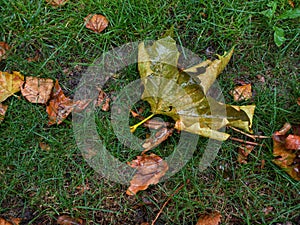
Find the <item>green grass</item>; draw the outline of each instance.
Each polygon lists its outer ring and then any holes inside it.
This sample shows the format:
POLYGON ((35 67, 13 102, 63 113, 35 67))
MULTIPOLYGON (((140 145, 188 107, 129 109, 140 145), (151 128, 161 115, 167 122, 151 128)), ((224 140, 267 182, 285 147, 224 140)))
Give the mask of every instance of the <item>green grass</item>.
MULTIPOLYGON (((200 56, 205 58, 205 49, 212 47, 216 53, 221 54, 236 44, 235 52, 231 61, 218 80, 227 103, 234 103, 229 91, 233 89, 237 80, 251 82, 255 95, 252 101, 240 104, 257 104, 253 126, 254 132, 269 136, 286 122, 299 123, 300 107, 296 105, 296 100, 300 95, 299 54, 299 20, 282 20, 279 25, 285 30, 287 42, 278 49, 273 40, 272 21, 259 13, 267 9, 267 0, 254 1, 188 1, 162 0, 141 2, 137 1, 70 1, 64 7, 53 8, 44 1, 6 1, 0 0, 1 15, 0 41, 6 41, 12 48, 7 59, 0 62, 0 71, 18 71, 27 76, 37 76, 58 79, 67 95, 73 95, 81 75, 89 65, 104 52, 128 42, 159 39, 173 25, 177 43, 191 50, 200 56), (85 28, 83 18, 92 13, 102 13, 111 22, 103 33, 96 34, 85 28), (25 59, 33 56, 37 50, 42 53, 39 62, 29 62, 25 59), (258 74, 265 78, 264 84, 257 79, 258 74)), ((0 216, 24 218, 25 224, 54 224, 58 215, 67 214, 87 220, 88 224, 138 224, 152 221, 165 201, 178 187, 189 179, 190 183, 175 195, 163 211, 157 224, 195 224, 199 215, 210 210, 219 210, 222 215, 222 224, 268 224, 289 221, 299 224, 300 200, 300 183, 293 180, 283 171, 272 163, 272 139, 261 140, 263 146, 259 146, 250 154, 247 165, 241 165, 236 162, 238 144, 230 141, 224 142, 218 156, 207 170, 199 172, 198 168, 205 139, 200 139, 198 150, 188 164, 178 173, 170 179, 132 197, 126 196, 126 186, 114 183, 94 172, 85 161, 76 145, 72 128, 71 117, 59 126, 47 127, 47 116, 44 107, 29 103, 23 98, 10 97, 5 103, 9 105, 5 120, 0 125, 0 216), (38 142, 45 142, 52 148, 48 151, 41 150, 38 142), (274 208, 267 216, 262 209, 270 206, 274 208), (82 193, 76 188, 87 185, 89 189, 82 193), (262 159, 266 161, 265 168, 260 168, 262 159)), ((115 156, 124 161, 128 161, 135 157, 136 153, 118 143, 110 126, 110 112, 99 112, 97 124, 102 137, 115 156)), ((119 90, 130 82, 138 78, 137 68, 133 66, 123 73, 106 89, 110 92, 119 90)), ((166 148, 170 151, 178 140, 176 134, 155 151, 167 156, 162 150, 166 148)), ((277 15, 290 8, 287 0, 277 0, 278 6, 277 15)))

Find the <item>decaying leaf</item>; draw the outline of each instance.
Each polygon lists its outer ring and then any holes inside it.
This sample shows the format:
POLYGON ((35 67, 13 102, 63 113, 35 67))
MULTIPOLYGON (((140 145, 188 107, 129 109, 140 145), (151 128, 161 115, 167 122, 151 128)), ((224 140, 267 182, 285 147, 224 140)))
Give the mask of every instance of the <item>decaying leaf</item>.
POLYGON ((41 52, 37 50, 35 53, 34 57, 28 57, 27 60, 29 62, 35 62, 39 61, 39 60, 41 56, 41 52))
POLYGON ((86 23, 86 28, 87 28, 97 33, 99 33, 103 31, 108 25, 108 21, 106 17, 102 15, 98 14, 93 14, 95 15, 89 14, 88 16, 84 18, 84 19, 86 23))
POLYGON ((169 116, 176 121, 175 128, 181 130, 220 140, 226 140, 230 135, 217 130, 227 125, 243 129, 248 132, 251 132, 252 121, 255 105, 243 106, 235 106, 225 105, 208 96, 205 95, 217 77, 224 69, 231 57, 233 49, 228 53, 223 56, 218 55, 219 59, 213 61, 207 60, 197 65, 182 71, 177 68, 178 64, 178 59, 180 54, 173 39, 169 37, 161 39, 146 47, 144 43, 139 44, 138 61, 138 66, 144 89, 142 99, 149 103, 153 114, 160 114, 169 116))
POLYGON ((10 48, 8 44, 5 42, 0 42, 0 62, 2 59, 6 59, 7 53, 7 52, 10 48))
POLYGON ((149 154, 151 155, 147 155, 137 156, 137 159, 132 161, 131 163, 127 163, 133 168, 137 169, 135 174, 130 182, 130 186, 126 192, 126 194, 131 195, 135 195, 138 191, 147 189, 150 184, 156 184, 159 182, 160 178, 164 176, 168 169, 168 164, 158 156, 154 154, 149 154))
POLYGON ((234 97, 234 101, 239 102, 239 101, 248 100, 252 98, 252 89, 251 84, 244 84, 246 85, 236 86, 234 90, 229 93, 234 97))
POLYGON ((169 122, 161 121, 163 120, 158 120, 154 118, 149 120, 147 120, 144 124, 143 122, 143 126, 149 128, 149 129, 153 129, 157 130, 162 128, 165 127, 169 127, 171 124, 169 122))
POLYGON ((209 214, 205 214, 199 217, 199 218, 196 225, 218 225, 221 221, 221 217, 222 217, 220 213, 218 212, 213 212, 209 214))
POLYGON ((242 164, 247 164, 247 160, 248 156, 254 148, 256 146, 243 144, 239 147, 238 152, 238 157, 237 161, 242 164))
POLYGON ((90 100, 80 101, 75 102, 75 103, 69 98, 65 96, 58 82, 58 80, 56 80, 56 82, 52 90, 52 91, 49 103, 46 108, 49 118, 48 125, 58 124, 62 123, 64 119, 68 118, 67 117, 74 109, 78 111, 83 110, 90 102, 90 100))
POLYGON ((103 90, 99 90, 99 92, 98 97, 96 102, 95 107, 102 107, 100 108, 104 111, 108 111, 110 106, 109 104, 110 102, 110 98, 108 96, 103 90))
POLYGON ((157 132, 156 132, 154 136, 146 140, 142 146, 144 149, 143 153, 144 153, 154 148, 160 144, 164 141, 170 136, 171 136, 174 131, 174 129, 173 128, 169 129, 170 128, 163 127, 157 132))
POLYGON ((67 215, 61 215, 63 216, 59 216, 57 220, 57 224, 62 225, 84 225, 85 223, 82 219, 78 218, 73 218, 67 215))
POLYGON ((300 107, 300 96, 297 100, 297 103, 300 107))
POLYGON ((51 149, 49 145, 47 143, 43 142, 39 142, 39 146, 42 150, 49 151, 51 149))
POLYGON ((291 128, 290 124, 286 124, 283 129, 280 130, 275 132, 272 137, 273 139, 273 154, 275 158, 273 161, 274 163, 286 171, 292 178, 296 180, 300 180, 300 133, 298 133, 299 129, 299 125, 293 127, 296 132, 294 133, 296 134, 287 134, 288 130, 287 128, 291 128))
POLYGON ((18 72, 15 71, 11 74, 7 72, 1 72, 0 70, 0 102, 2 102, 15 93, 20 91, 20 86, 23 84, 24 80, 24 76, 18 72))
POLYGON ((23 85, 21 85, 21 92, 22 94, 29 102, 34 103, 46 104, 50 98, 54 83, 52 79, 41 78, 35 77, 26 77, 25 81, 23 85))
POLYGON ((1 103, 0 104, 0 123, 4 120, 5 114, 7 110, 8 106, 9 105, 5 105, 1 103))
POLYGON ((47 0, 45 1, 53 6, 61 6, 65 5, 68 1, 69 0, 47 0))
POLYGON ((0 217, 0 225, 19 225, 22 220, 21 218, 11 218, 8 220, 5 219, 0 217))

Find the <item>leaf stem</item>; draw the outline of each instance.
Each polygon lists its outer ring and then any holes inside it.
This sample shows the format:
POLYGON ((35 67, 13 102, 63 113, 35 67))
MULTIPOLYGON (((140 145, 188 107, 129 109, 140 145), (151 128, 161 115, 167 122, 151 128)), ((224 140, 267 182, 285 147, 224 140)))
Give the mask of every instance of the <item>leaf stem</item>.
POLYGON ((135 132, 135 131, 137 128, 138 127, 145 122, 153 117, 155 114, 152 114, 140 122, 132 126, 130 126, 130 131, 131 133, 135 132))

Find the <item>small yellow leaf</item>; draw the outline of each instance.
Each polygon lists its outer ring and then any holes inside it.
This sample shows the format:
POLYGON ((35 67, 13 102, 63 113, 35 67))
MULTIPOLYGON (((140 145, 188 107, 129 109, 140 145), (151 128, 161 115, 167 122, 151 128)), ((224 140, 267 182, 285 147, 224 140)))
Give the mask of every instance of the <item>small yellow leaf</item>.
POLYGON ((0 70, 0 102, 2 102, 15 93, 20 91, 20 86, 23 84, 24 80, 24 76, 19 73, 14 71, 11 75, 7 72, 1 72, 0 70))

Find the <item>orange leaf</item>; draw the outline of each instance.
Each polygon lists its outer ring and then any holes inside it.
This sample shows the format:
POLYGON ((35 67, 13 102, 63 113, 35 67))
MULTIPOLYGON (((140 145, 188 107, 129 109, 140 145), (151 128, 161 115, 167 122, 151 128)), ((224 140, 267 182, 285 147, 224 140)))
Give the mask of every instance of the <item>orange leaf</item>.
POLYGON ((248 145, 242 144, 239 148, 238 153, 238 157, 237 161, 242 164, 247 164, 247 158, 248 156, 254 148, 254 146, 252 145, 248 145))
POLYGON ((86 21, 86 28, 87 28, 97 33, 99 33, 103 31, 108 25, 108 21, 106 17, 102 15, 98 14, 93 14, 95 15, 89 14, 88 16, 83 19, 86 21))
POLYGON ((0 42, 0 62, 2 59, 6 59, 6 52, 10 49, 9 45, 5 42, 0 42))
POLYGON ((5 114, 7 110, 8 106, 1 103, 0 104, 0 123, 4 120, 5 114))
POLYGON ((221 217, 222 217, 220 213, 218 212, 213 212, 209 214, 205 214, 201 216, 200 217, 196 225, 218 225, 221 221, 221 217))
POLYGON ((0 216, 0 225, 19 225, 22 220, 21 218, 12 218, 8 220, 10 221, 3 219, 5 218, 1 218, 0 216))
POLYGON ((51 149, 49 145, 47 143, 41 142, 40 141, 39 146, 42 150, 49 151, 51 149))
POLYGON ((234 96, 234 101, 238 102, 239 101, 248 100, 252 98, 252 91, 251 84, 246 84, 244 85, 235 87, 235 89, 229 93, 234 96))
POLYGON ((0 102, 2 102, 15 93, 20 91, 20 86, 23 84, 24 80, 24 76, 22 75, 18 72, 13 71, 13 74, 10 74, 6 72, 1 72, 0 70, 0 102))
POLYGON ((81 219, 77 218, 73 218, 67 215, 63 215, 59 217, 58 216, 57 223, 57 224, 62 225, 82 225, 86 223, 81 219))
POLYGON ((46 0, 47 2, 48 3, 52 5, 53 6, 62 6, 66 4, 68 0, 46 0))
POLYGON ((300 138, 298 135, 288 135, 286 134, 291 127, 289 124, 285 124, 284 128, 279 131, 277 131, 273 134, 272 139, 273 137, 273 154, 275 158, 273 161, 274 163, 286 171, 292 178, 296 180, 300 180, 300 154, 299 150, 300 138))
POLYGON ((95 107, 97 107, 101 106, 103 111, 108 111, 110 106, 109 105, 110 101, 110 97, 109 99, 108 96, 104 91, 100 89, 99 92, 98 97, 96 102, 95 107))
POLYGON ((22 94, 29 102, 34 103, 46 104, 48 102, 54 83, 52 79, 41 78, 35 77, 26 77, 24 84, 21 87, 21 92, 22 94))
POLYGON ((168 164, 158 156, 154 154, 149 154, 151 155, 147 155, 137 156, 137 159, 132 161, 131 163, 127 163, 133 168, 137 168, 137 171, 133 178, 130 182, 130 186, 126 192, 126 194, 131 195, 135 195, 138 191, 142 190, 146 190, 150 184, 157 184, 162 176, 164 176, 164 175, 168 169, 168 164))
POLYGON ((297 103, 300 107, 300 97, 298 98, 297 99, 297 103))

